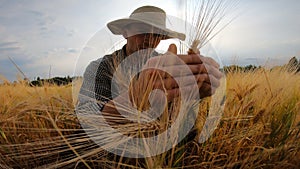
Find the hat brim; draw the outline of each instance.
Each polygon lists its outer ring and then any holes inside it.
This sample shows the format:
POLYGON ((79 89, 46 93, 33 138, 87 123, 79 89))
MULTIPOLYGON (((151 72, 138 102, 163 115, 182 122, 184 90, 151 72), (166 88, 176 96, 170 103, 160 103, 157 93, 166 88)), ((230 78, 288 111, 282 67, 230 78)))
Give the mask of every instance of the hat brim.
MULTIPOLYGON (((136 23, 141 23, 152 26, 155 28, 157 28, 151 33, 158 33, 156 34, 166 35, 162 38, 164 39, 177 38, 183 41, 185 40, 185 34, 170 30, 170 29, 156 25, 152 23, 149 23, 145 21, 136 19, 130 19, 124 18, 126 19, 119 19, 108 23, 107 26, 112 33, 116 35, 122 35, 125 27, 129 24, 136 23), (157 32, 155 32, 156 29, 157 32)), ((146 31, 145 33, 147 33, 146 31)))

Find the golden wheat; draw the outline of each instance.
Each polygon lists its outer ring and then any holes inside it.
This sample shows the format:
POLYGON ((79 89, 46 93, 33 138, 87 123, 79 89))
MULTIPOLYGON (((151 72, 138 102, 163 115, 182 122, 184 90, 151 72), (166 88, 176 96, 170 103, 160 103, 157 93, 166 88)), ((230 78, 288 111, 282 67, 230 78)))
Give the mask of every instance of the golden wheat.
MULTIPOLYGON (((0 143, 0 167, 5 168, 13 167, 18 168, 51 168, 88 166, 94 168, 197 168, 298 168, 300 159, 300 143, 299 138, 300 134, 300 120, 299 116, 300 108, 300 75, 281 70, 272 70, 259 69, 252 72, 230 72, 226 75, 227 83, 226 103, 223 115, 217 128, 209 139, 205 142, 200 144, 195 142, 182 143, 165 153, 145 159, 131 159, 115 156, 103 150, 92 141, 81 129, 74 112, 71 86, 63 86, 47 85, 40 87, 30 87, 27 83, 1 84, 0 89, 0 143)), ((199 134, 203 129, 203 124, 206 119, 211 101, 209 97, 201 102, 196 126, 199 134)), ((137 130, 134 126, 129 126, 130 132, 137 130)), ((149 127, 155 130, 156 126, 149 127)))

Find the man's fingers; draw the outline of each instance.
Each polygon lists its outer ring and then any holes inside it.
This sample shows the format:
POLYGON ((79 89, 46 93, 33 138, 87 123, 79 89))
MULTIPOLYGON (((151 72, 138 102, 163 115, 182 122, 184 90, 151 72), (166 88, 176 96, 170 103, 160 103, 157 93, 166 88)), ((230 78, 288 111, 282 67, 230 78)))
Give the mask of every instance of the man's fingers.
MULTIPOLYGON (((186 86, 181 89, 181 92, 179 88, 175 88, 168 90, 167 89, 166 96, 168 100, 168 101, 172 101, 175 98, 179 97, 182 92, 189 92, 187 93, 196 92, 198 91, 191 91, 191 90, 190 86, 186 86)), ((210 96, 215 93, 216 88, 212 87, 211 86, 211 85, 207 83, 203 83, 203 84, 199 90, 199 94, 200 98, 204 98, 210 96)))
POLYGON ((214 67, 219 68, 220 66, 215 60, 209 57, 204 57, 202 58, 201 58, 203 62, 204 63, 208 65, 210 65, 214 67))
POLYGON ((209 73, 207 74, 217 77, 215 78, 219 78, 223 77, 223 73, 219 70, 219 68, 206 64, 203 64, 205 69, 206 70, 202 72, 202 71, 199 73, 209 73))
POLYGON ((199 90, 200 99, 201 98, 202 98, 210 96, 214 94, 215 94, 216 91, 218 87, 215 87, 208 83, 204 82, 199 90))
MULTIPOLYGON (((174 77, 176 78, 170 77, 163 79, 157 79, 154 85, 154 88, 164 89, 169 90, 169 89, 178 88, 180 86, 190 86, 197 83, 199 77, 193 76, 195 75, 189 75, 191 76, 174 77)), ((205 79, 204 74, 203 76, 203 82, 205 79)))
POLYGON ((179 58, 186 64, 200 64, 204 62, 200 59, 202 58, 200 55, 196 54, 192 54, 190 55, 178 55, 179 58))
POLYGON ((196 81, 197 79, 198 87, 201 88, 201 86, 205 83, 209 84, 214 87, 216 87, 216 88, 220 86, 220 80, 217 78, 211 75, 205 74, 197 74, 199 75, 195 75, 196 81))
POLYGON ((180 96, 180 93, 179 88, 175 88, 173 89, 167 90, 166 96, 167 96, 168 101, 170 101, 174 99, 175 98, 180 96))
POLYGON ((170 52, 176 55, 177 55, 177 48, 175 44, 170 44, 168 50, 168 52, 170 52))
POLYGON ((160 81, 156 81, 156 83, 154 88, 159 89, 165 92, 167 99, 170 101, 175 98, 178 97, 184 92, 190 93, 199 92, 200 98, 202 98, 210 96, 215 93, 216 88, 218 88, 220 84, 219 80, 212 76, 211 77, 206 74, 201 74, 194 76, 195 75, 183 77, 177 78, 173 78, 161 79, 160 81), (198 86, 195 88, 192 86, 195 85, 195 79, 198 86))
POLYGON ((201 55, 200 54, 200 50, 197 48, 192 48, 194 49, 190 48, 188 51, 188 55, 197 54, 201 55))
POLYGON ((190 55, 177 55, 173 53, 177 53, 177 47, 174 45, 170 45, 167 53, 166 54, 150 58, 147 62, 146 65, 146 67, 163 66, 168 66, 183 65, 187 65, 200 64, 204 62, 200 59, 202 58, 201 56, 196 54, 190 55), (181 59, 178 59, 179 58, 181 59))
POLYGON ((215 78, 220 78, 224 75, 223 74, 218 68, 205 64, 195 64, 193 65, 185 65, 167 66, 163 67, 163 71, 167 72, 174 77, 191 75, 194 74, 194 75, 199 74, 207 74, 217 77, 215 78))

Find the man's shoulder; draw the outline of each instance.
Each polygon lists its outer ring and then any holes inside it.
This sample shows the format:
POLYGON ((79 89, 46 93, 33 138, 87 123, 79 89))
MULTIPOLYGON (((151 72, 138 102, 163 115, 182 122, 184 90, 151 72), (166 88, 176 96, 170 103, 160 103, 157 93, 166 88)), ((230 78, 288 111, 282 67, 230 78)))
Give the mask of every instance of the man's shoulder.
POLYGON ((104 55, 104 56, 90 62, 93 64, 98 63, 99 64, 103 62, 107 62, 113 60, 114 57, 119 55, 119 54, 121 50, 118 50, 110 54, 104 55))
POLYGON ((115 61, 116 60, 120 60, 118 59, 123 57, 122 54, 122 49, 121 49, 119 50, 118 50, 110 54, 108 54, 102 57, 97 59, 90 62, 87 68, 87 69, 91 69, 95 70, 99 68, 107 68, 107 67, 112 65, 115 61))
POLYGON ((110 61, 114 59, 116 59, 120 57, 124 57, 123 54, 122 49, 119 49, 119 50, 112 52, 114 53, 108 54, 106 55, 93 61, 93 62, 97 62, 99 63, 105 61, 110 61))

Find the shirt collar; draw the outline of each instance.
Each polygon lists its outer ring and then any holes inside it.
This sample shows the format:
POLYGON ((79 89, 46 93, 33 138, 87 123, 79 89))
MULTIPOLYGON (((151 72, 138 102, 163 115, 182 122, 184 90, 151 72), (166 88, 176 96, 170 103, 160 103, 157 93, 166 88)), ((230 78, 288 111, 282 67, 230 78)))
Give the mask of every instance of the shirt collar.
MULTIPOLYGON (((126 57, 127 57, 126 47, 126 43, 122 48, 121 51, 122 53, 121 54, 126 57)), ((154 49, 151 55, 151 57, 157 56, 160 54, 156 51, 154 49)))

